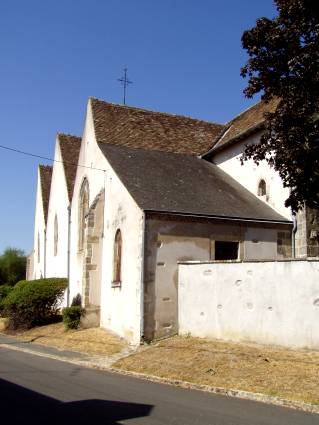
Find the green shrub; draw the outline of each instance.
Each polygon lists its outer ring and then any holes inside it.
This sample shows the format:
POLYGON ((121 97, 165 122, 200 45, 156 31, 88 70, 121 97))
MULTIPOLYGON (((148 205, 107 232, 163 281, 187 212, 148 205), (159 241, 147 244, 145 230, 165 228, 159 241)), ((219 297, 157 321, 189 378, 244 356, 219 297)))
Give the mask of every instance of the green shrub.
POLYGON ((1 317, 4 307, 4 305, 3 304, 5 299, 9 294, 12 291, 13 287, 9 285, 0 285, 0 315, 1 317))
POLYGON ((13 287, 9 285, 0 285, 0 302, 4 300, 7 296, 13 289, 13 287))
POLYGON ((9 319, 9 327, 15 329, 20 327, 29 328, 38 325, 42 325, 48 322, 57 316, 60 304, 67 286, 67 279, 63 278, 49 278, 30 281, 21 281, 17 283, 13 289, 7 296, 3 302, 4 313, 9 319))
POLYGON ((29 282, 33 282, 34 281, 25 280, 21 280, 17 282, 14 286, 15 289, 20 288, 20 289, 29 284, 29 282))
POLYGON ((72 301, 71 306, 81 306, 82 304, 82 299, 81 294, 78 293, 77 295, 73 297, 72 301))
POLYGON ((84 316, 85 312, 85 309, 79 305, 72 305, 69 307, 67 307, 62 310, 63 322, 67 330, 68 329, 78 329, 80 325, 80 321, 82 316, 84 316))

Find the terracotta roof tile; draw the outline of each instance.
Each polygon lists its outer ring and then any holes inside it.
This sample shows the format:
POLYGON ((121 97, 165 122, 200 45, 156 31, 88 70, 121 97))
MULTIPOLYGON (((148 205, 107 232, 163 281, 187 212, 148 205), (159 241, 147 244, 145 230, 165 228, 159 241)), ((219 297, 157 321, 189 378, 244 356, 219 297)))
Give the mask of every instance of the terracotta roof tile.
POLYGON ((274 112, 278 104, 278 99, 274 99, 268 103, 262 101, 251 107, 237 116, 226 125, 224 132, 221 137, 216 139, 211 152, 215 152, 220 150, 240 140, 244 136, 259 129, 261 129, 264 122, 264 117, 265 113, 270 112, 274 112))
POLYGON ((43 206, 43 210, 45 223, 47 222, 48 211, 50 192, 51 183, 52 175, 52 170, 53 170, 52 166, 44 165, 39 165, 40 182, 41 186, 41 190, 43 206))
POLYGON ((81 138, 73 135, 58 133, 57 137, 59 142, 65 174, 68 193, 69 201, 71 201, 73 193, 74 184, 76 175, 77 167, 81 144, 81 138))
POLYGON ((223 125, 199 120, 182 116, 175 115, 108 103, 94 98, 90 98, 92 108, 95 133, 97 142, 129 147, 185 154, 198 155, 208 150, 212 145, 214 140, 224 127, 223 125))

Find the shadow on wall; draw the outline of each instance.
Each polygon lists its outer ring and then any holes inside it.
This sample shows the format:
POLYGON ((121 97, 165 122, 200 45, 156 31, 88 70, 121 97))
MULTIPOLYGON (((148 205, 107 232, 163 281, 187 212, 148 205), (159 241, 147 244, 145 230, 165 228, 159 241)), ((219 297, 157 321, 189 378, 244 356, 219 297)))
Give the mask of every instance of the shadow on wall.
POLYGON ((62 425, 66 424, 70 425, 91 424, 98 423, 112 425, 116 425, 122 420, 148 416, 152 410, 152 406, 148 405, 105 400, 84 400, 72 402, 63 402, 30 390, 23 387, 4 380, 0 379, 1 409, 1 418, 11 424, 25 424, 40 425, 57 424, 62 425))

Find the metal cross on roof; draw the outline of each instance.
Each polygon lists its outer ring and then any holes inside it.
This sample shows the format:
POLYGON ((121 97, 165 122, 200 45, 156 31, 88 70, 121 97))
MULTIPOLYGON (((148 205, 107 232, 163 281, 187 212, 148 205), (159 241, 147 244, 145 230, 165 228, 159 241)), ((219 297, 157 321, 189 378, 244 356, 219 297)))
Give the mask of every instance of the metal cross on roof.
POLYGON ((134 83, 128 79, 127 74, 127 70, 126 66, 123 70, 124 72, 124 76, 122 78, 118 79, 119 83, 120 81, 123 87, 123 103, 125 106, 126 102, 126 88, 128 85, 134 83))

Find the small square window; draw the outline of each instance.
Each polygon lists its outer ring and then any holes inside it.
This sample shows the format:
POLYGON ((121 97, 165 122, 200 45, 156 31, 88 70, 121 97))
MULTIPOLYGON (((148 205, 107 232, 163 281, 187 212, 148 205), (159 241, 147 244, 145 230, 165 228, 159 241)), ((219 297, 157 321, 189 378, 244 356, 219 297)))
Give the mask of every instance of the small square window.
POLYGON ((239 244, 238 242, 220 241, 215 241, 215 260, 237 260, 238 258, 238 252, 239 244))

